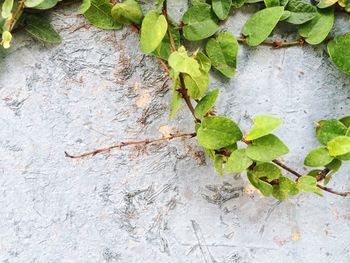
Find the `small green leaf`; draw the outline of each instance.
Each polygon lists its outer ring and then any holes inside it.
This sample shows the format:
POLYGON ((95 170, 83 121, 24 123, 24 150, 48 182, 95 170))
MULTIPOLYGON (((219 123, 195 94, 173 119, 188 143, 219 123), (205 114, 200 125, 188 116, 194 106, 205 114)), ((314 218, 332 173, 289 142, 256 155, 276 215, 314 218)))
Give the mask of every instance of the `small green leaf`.
POLYGON ((221 116, 210 116, 204 118, 199 129, 198 128, 197 137, 199 144, 205 148, 212 149, 219 149, 229 145, 233 144, 242 138, 242 134, 238 126, 231 119, 221 116))
POLYGON ((171 68, 178 72, 184 73, 189 75, 193 77, 201 75, 200 66, 197 60, 193 58, 188 56, 186 51, 184 47, 180 47, 177 51, 172 53, 169 57, 168 62, 171 68))
POLYGON ((211 9, 211 6, 207 4, 199 4, 189 8, 183 17, 183 24, 184 22, 183 32, 184 36, 187 40, 194 41, 202 40, 211 36, 218 30, 217 20, 211 9))
POLYGON ((235 37, 231 33, 225 32, 218 34, 217 38, 213 38, 209 40, 206 46, 206 51, 214 67, 227 77, 231 77, 235 74, 236 69, 238 50, 238 43, 235 37))
POLYGON ((279 21, 282 16, 284 11, 284 7, 270 7, 272 8, 267 8, 259 11, 249 18, 244 27, 242 32, 245 37, 246 35, 246 40, 248 45, 252 46, 256 46, 262 43, 271 33, 279 21))
POLYGON ((220 20, 225 20, 228 16, 231 8, 232 2, 232 0, 212 0, 212 6, 213 10, 217 16, 220 20))
POLYGON ((247 175, 250 182, 253 186, 259 190, 265 196, 269 196, 272 194, 273 190, 273 189, 272 185, 262 180, 261 180, 250 171, 248 171, 247 175))
POLYGON ((1 14, 4 19, 10 19, 12 17, 12 13, 11 13, 13 6, 14 3, 13 0, 5 0, 3 3, 1 10, 1 14))
POLYGON ((306 157, 304 161, 304 163, 306 166, 315 167, 319 167, 324 166, 330 163, 334 158, 330 156, 328 151, 326 147, 318 147, 310 152, 306 157))
POLYGON ((299 178, 297 182, 298 189, 305 192, 313 192, 317 194, 322 196, 322 192, 321 191, 317 186, 317 181, 315 177, 309 176, 306 175, 299 178))
POLYGON ((45 18, 33 15, 30 15, 26 16, 26 25, 25 30, 34 37, 39 40, 44 42, 51 43, 59 43, 61 42, 61 38, 59 35, 45 18))
POLYGON ((331 6, 338 2, 338 0, 320 0, 318 4, 317 5, 318 8, 326 8, 331 6))
POLYGON ((229 173, 240 173, 247 169, 248 167, 252 165, 253 161, 249 158, 247 157, 245 149, 239 149, 232 152, 225 165, 225 171, 229 173))
POLYGON ((329 54, 332 61, 338 69, 345 73, 350 75, 350 47, 349 49, 350 43, 350 32, 344 35, 338 36, 337 36, 332 40, 328 43, 327 49, 329 54))
POLYGON ((83 14, 87 19, 90 23, 99 28, 106 29, 120 29, 122 25, 116 21, 112 18, 111 13, 112 5, 109 0, 91 0, 89 8, 86 10, 87 6, 88 8, 88 3, 86 3, 83 7, 81 11, 85 11, 83 14))
POLYGON ((113 18, 117 21, 122 24, 127 24, 132 23, 137 24, 141 24, 143 18, 143 14, 140 5, 134 0, 125 0, 124 2, 115 4, 111 10, 111 14, 113 18))
POLYGON ((261 178, 265 178, 270 182, 273 180, 278 179, 282 174, 279 168, 274 165, 271 163, 261 163, 257 165, 256 165, 252 171, 252 172, 256 177, 261 178))
POLYGON ((290 11, 291 15, 285 21, 289 23, 296 24, 302 24, 312 19, 316 16, 317 12, 317 9, 312 5, 305 2, 301 0, 289 0, 288 4, 286 6, 286 10, 290 11))
POLYGON ((176 89, 176 85, 174 85, 173 93, 171 98, 170 101, 170 119, 174 118, 176 114, 180 108, 182 100, 182 97, 176 89))
POLYGON ((43 2, 45 0, 25 0, 25 6, 29 8, 31 8, 37 6, 43 2))
POLYGON ((276 117, 269 115, 260 115, 253 118, 254 127, 253 128, 246 137, 247 140, 251 141, 269 134, 270 133, 282 124, 282 120, 276 117))
POLYGON ((217 88, 210 92, 199 101, 195 108, 195 116, 200 119, 206 115, 211 109, 214 105, 219 93, 219 89, 217 88))
POLYGON ((288 153, 289 151, 287 146, 275 136, 271 134, 264 136, 253 141, 251 145, 250 143, 247 148, 247 153, 248 157, 254 160, 264 162, 268 162, 279 157, 288 153))
POLYGON ((214 166, 215 170, 219 173, 219 175, 223 176, 224 172, 223 174, 223 165, 224 159, 222 155, 220 155, 216 154, 214 158, 214 166))
POLYGON ((0 44, 2 45, 4 49, 6 49, 10 48, 10 44, 12 39, 12 35, 9 31, 6 31, 2 32, 2 40, 0 44))
POLYGON ((153 10, 146 15, 142 22, 140 42, 141 46, 141 51, 147 54, 153 52, 161 43, 167 31, 168 25, 166 18, 157 11, 153 10))
POLYGON ((325 40, 331 30, 333 26, 334 20, 334 8, 327 8, 329 9, 318 10, 317 15, 311 20, 304 24, 300 26, 299 30, 299 34, 303 37, 304 37, 306 42, 310 44, 315 45, 319 44, 325 40))
POLYGON ((332 119, 328 120, 319 121, 318 126, 316 129, 316 135, 318 139, 322 144, 326 145, 329 141, 338 136, 346 135, 347 129, 347 128, 344 124, 339 121, 335 119, 332 119))
POLYGON ((336 137, 327 143, 327 147, 330 155, 333 156, 338 156, 346 154, 350 152, 350 137, 346 136, 339 136, 337 137, 336 137))

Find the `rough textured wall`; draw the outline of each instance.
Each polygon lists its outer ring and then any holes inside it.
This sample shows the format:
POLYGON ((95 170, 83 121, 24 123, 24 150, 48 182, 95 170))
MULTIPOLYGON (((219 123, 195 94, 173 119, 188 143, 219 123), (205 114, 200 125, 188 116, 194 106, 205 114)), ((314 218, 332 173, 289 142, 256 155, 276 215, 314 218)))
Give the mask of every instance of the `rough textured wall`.
MULTIPOLYGON (((160 67, 154 59, 139 53, 136 35, 128 29, 116 32, 100 30, 90 26, 68 6, 53 12, 53 21, 65 41, 59 46, 46 46, 34 41, 25 34, 17 34, 12 48, 0 55, 0 262, 236 262, 350 262, 350 199, 325 194, 323 198, 310 194, 304 194, 281 203, 271 198, 263 198, 250 187, 245 176, 217 176, 210 160, 206 159, 194 139, 155 144, 144 147, 131 147, 82 160, 71 160, 64 157, 64 150, 74 153, 91 149, 127 139, 158 137, 169 131, 193 132, 193 125, 188 111, 184 106, 174 121, 168 121, 168 104, 171 88, 160 67)), ((230 116, 247 129, 252 116, 263 113, 275 114, 286 121, 277 133, 289 145, 291 152, 283 159, 302 173, 302 162, 306 153, 316 145, 313 122, 323 118, 348 114, 350 80, 335 69, 328 60, 324 47, 310 47, 306 46, 277 50, 266 47, 252 48, 242 47, 239 56, 239 67, 236 77, 229 81, 215 74, 212 85, 222 88, 217 111, 230 116)), ((237 34, 252 9, 248 8, 236 14, 224 27, 237 34)), ((332 187, 342 190, 350 189, 349 166, 345 166, 335 177, 332 187)), ((341 23, 343 31, 349 30, 349 24, 341 23)), ((183 1, 176 4, 181 11, 183 1)))

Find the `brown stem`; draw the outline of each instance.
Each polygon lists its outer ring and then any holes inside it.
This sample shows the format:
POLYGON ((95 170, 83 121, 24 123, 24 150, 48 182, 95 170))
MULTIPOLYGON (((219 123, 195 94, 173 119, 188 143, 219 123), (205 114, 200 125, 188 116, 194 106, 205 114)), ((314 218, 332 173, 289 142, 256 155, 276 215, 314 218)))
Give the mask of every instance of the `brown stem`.
POLYGON ((18 5, 16 9, 8 23, 8 31, 12 32, 11 31, 13 28, 15 24, 22 12, 24 8, 25 0, 20 0, 18 3, 18 5))
POLYGON ((141 140, 129 141, 119 143, 106 147, 97 149, 80 154, 76 155, 72 155, 65 152, 65 156, 69 158, 76 159, 82 158, 90 156, 92 157, 98 154, 99 154, 110 151, 113 149, 118 148, 120 149, 126 146, 135 145, 146 145, 162 141, 167 141, 172 140, 176 138, 186 138, 184 137, 192 138, 196 136, 196 133, 186 133, 184 134, 172 134, 168 136, 154 139, 141 140))
POLYGON ((282 163, 281 161, 277 160, 275 160, 271 161, 285 170, 289 172, 299 178, 300 177, 302 177, 302 175, 296 171, 282 163))
POLYGON ((322 181, 324 178, 325 180, 325 178, 330 171, 330 170, 326 168, 324 169, 318 173, 318 175, 316 177, 317 181, 322 181))
MULTIPOLYGON (((301 38, 297 41, 287 42, 286 41, 278 40, 266 40, 261 43, 261 44, 265 45, 272 46, 275 48, 281 48, 293 46, 299 46, 304 44, 305 42, 303 38, 301 38)), ((237 41, 243 44, 247 44, 246 38, 244 37, 236 37, 237 41)))

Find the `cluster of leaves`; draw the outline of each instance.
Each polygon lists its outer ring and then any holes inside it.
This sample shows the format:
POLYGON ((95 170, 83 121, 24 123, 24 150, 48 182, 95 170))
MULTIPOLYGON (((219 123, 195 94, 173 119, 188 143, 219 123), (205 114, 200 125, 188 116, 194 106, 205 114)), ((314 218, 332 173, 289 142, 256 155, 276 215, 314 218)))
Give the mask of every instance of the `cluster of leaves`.
MULTIPOLYGON (((154 9, 144 14, 141 5, 135 0, 128 0, 112 3, 108 0, 83 0, 80 11, 92 25, 105 29, 119 29, 124 25, 131 25, 140 30, 140 48, 142 52, 160 58, 169 68, 169 74, 173 81, 173 93, 170 104, 170 118, 174 117, 179 109, 182 101, 186 102, 194 117, 197 141, 213 161, 218 174, 247 172, 248 180, 265 196, 273 195, 277 199, 283 199, 290 195, 295 195, 301 191, 321 194, 319 182, 327 183, 338 169, 343 161, 350 159, 350 116, 339 120, 323 120, 318 123, 316 136, 324 146, 312 150, 305 159, 305 166, 318 167, 304 175, 297 174, 297 180, 293 180, 283 174, 276 159, 288 153, 288 147, 272 132, 282 124, 281 119, 268 115, 260 115, 253 118, 254 127, 245 135, 231 118, 213 115, 213 108, 219 94, 218 88, 208 92, 210 84, 209 73, 212 68, 230 79, 235 74, 239 49, 237 38, 229 32, 219 32, 219 23, 228 18, 232 9, 236 9, 246 4, 263 2, 263 8, 251 16, 242 28, 243 42, 250 46, 260 45, 267 39, 279 23, 289 23, 297 25, 299 34, 311 45, 319 44, 325 41, 334 24, 334 4, 338 1, 322 0, 315 6, 300 0, 191 0, 180 25, 175 24, 167 15, 166 0, 157 0, 154 9), (190 55, 182 44, 182 40, 193 41, 202 41, 203 50, 197 50, 190 55), (196 107, 191 106, 196 101, 196 107)), ((25 24, 27 31, 44 41, 52 42, 53 30, 48 23, 37 24, 39 17, 29 13, 26 9, 45 9, 41 6, 56 5, 57 1, 44 0, 18 1, 15 5, 12 0, 6 0, 2 6, 2 37, 4 47, 8 47, 13 24, 25 24), (17 17, 13 20, 19 4, 24 4, 20 12, 24 14, 23 21, 17 17)), ((342 71, 350 75, 350 33, 337 36, 326 45, 332 62, 342 71)), ((348 11, 349 7, 348 2, 341 0, 337 2, 348 11)))

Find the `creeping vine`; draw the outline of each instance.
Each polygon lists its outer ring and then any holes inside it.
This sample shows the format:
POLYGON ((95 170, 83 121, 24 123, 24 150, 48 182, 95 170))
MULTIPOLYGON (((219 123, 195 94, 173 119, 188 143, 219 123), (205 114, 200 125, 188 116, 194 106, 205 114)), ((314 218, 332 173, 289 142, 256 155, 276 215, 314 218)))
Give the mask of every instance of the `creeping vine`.
MULTIPOLYGON (((329 38, 329 34, 333 27, 336 12, 350 12, 350 0, 320 0, 316 4, 308 3, 302 0, 189 0, 189 6, 179 24, 175 23, 168 14, 167 0, 156 0, 153 8, 144 15, 145 6, 135 0, 83 0, 79 10, 90 23, 100 28, 114 30, 120 29, 124 25, 129 25, 140 37, 140 47, 141 51, 156 58, 168 76, 173 82, 173 93, 170 103, 170 118, 174 118, 183 101, 194 119, 194 133, 172 134, 161 138, 122 142, 103 148, 76 155, 65 153, 68 158, 81 158, 95 155, 131 145, 142 145, 181 138, 195 138, 212 161, 218 174, 246 172, 250 183, 265 196, 272 196, 281 200, 301 192, 312 192, 319 195, 324 191, 341 196, 349 196, 350 192, 339 192, 326 186, 341 166, 343 161, 350 160, 350 115, 339 119, 320 120, 316 126, 316 136, 321 145, 308 153, 304 160, 304 164, 312 169, 305 173, 300 173, 277 159, 289 152, 288 147, 272 132, 283 123, 279 118, 269 115, 259 115, 253 118, 253 128, 244 134, 233 120, 225 116, 217 116, 212 109, 219 94, 219 88, 209 91, 210 81, 209 74, 212 69, 229 78, 235 76, 239 43, 250 46, 269 45, 275 48, 285 48, 294 46, 326 44, 330 59, 337 68, 345 74, 350 75, 350 33, 329 38), (241 36, 235 36, 228 32, 220 31, 219 24, 230 16, 232 9, 237 9, 246 4, 256 4, 262 8, 251 16, 244 25, 241 36), (300 38, 290 42, 268 39, 279 22, 297 25, 300 38), (189 54, 183 40, 191 42, 201 41, 203 48, 189 54), (293 175, 294 179, 286 175, 293 175)), ((56 6, 60 0, 6 0, 1 2, 0 32, 2 36, 1 44, 5 49, 10 47, 14 30, 23 29, 42 42, 58 43, 62 40, 43 14, 36 11, 50 9, 56 6)))

